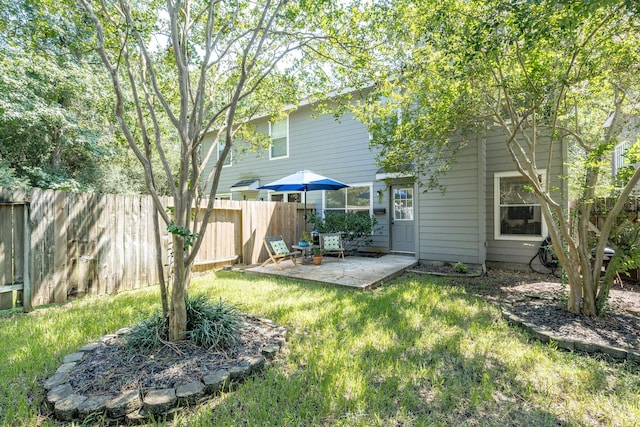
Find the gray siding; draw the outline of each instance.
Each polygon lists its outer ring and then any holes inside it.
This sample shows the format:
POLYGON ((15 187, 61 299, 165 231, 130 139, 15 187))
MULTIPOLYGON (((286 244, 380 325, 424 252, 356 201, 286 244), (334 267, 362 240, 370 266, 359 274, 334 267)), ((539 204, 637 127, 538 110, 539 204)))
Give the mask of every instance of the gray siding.
POLYGON ((444 193, 437 190, 420 193, 418 227, 419 243, 418 258, 425 261, 465 262, 464 263, 480 264, 484 262, 484 236, 483 223, 478 219, 484 217, 483 207, 485 198, 482 178, 484 174, 484 147, 477 141, 472 141, 457 154, 456 161, 446 175, 440 181, 446 188, 444 193))
MULTIPOLYGON (((457 154, 456 161, 441 182, 447 187, 444 194, 436 190, 424 192, 418 187, 415 196, 416 240, 416 258, 425 261, 463 262, 473 264, 493 263, 525 265, 536 250, 540 239, 525 242, 494 239, 494 173, 515 171, 515 167, 506 150, 504 135, 496 128, 492 128, 479 135, 457 154)), ((289 114, 289 154, 287 158, 270 160, 267 149, 234 156, 232 166, 223 167, 218 194, 229 194, 232 185, 245 179, 259 179, 261 186, 305 168, 352 185, 371 185, 372 208, 386 208, 386 213, 376 216, 378 224, 373 243, 369 249, 384 252, 389 252, 390 216, 389 189, 386 182, 376 180, 376 153, 370 149, 367 128, 349 113, 337 120, 331 115, 322 115, 314 119, 312 106, 304 106, 289 114), (378 190, 382 195, 381 201, 377 194, 378 190)), ((567 186, 559 177, 564 176, 562 160, 567 155, 557 146, 552 167, 553 184, 562 188, 567 186)), ((319 213, 322 209, 323 191, 312 191, 307 194, 307 203, 314 206, 319 213)), ((257 191, 250 193, 232 192, 233 199, 240 200, 245 197, 268 200, 268 191, 257 191)), ((268 133, 268 121, 264 119, 253 124, 262 132, 268 133)), ((539 158, 546 158, 547 145, 540 144, 539 158)))
MULTIPOLYGON (((328 114, 312 117, 314 113, 312 106, 305 106, 289 114, 289 156, 285 158, 269 160, 269 153, 266 149, 234 156, 232 165, 223 168, 217 194, 229 194, 232 185, 245 179, 259 179, 263 185, 298 171, 306 169, 352 185, 372 185, 373 207, 385 206, 386 200, 379 204, 376 194, 377 189, 385 189, 385 183, 375 182, 376 167, 375 152, 369 149, 369 137, 366 127, 348 112, 339 120, 328 114)), ((386 216, 378 217, 380 223, 372 246, 384 251, 388 250, 388 221, 386 216)), ((307 193, 307 203, 314 206, 318 212, 322 209, 323 191, 312 191, 307 193)), ((261 190, 253 193, 232 192, 233 199, 240 200, 245 196, 268 200, 268 191, 261 190)), ((268 133, 268 121, 264 119, 253 123, 260 132, 268 133)), ((203 149, 207 149, 212 142, 208 138, 203 149)), ((206 173, 211 169, 212 163, 206 166, 206 173)))
MULTIPOLYGON (((494 193, 494 174, 501 172, 515 172, 516 168, 506 149, 506 138, 499 128, 488 129, 486 136, 487 158, 487 169, 486 182, 487 194, 486 201, 487 259, 489 263, 496 263, 504 266, 508 266, 513 264, 526 265, 537 250, 542 238, 533 238, 527 241, 499 240, 494 239, 494 216, 495 212, 494 193)), ((562 190, 567 194, 566 188, 568 184, 561 178, 566 175, 562 159, 565 155, 563 147, 559 144, 553 144, 553 161, 550 168, 552 184, 562 190)), ((549 140, 539 141, 537 155, 539 168, 544 170, 549 148, 549 140)), ((554 195, 558 198, 558 192, 554 195)))

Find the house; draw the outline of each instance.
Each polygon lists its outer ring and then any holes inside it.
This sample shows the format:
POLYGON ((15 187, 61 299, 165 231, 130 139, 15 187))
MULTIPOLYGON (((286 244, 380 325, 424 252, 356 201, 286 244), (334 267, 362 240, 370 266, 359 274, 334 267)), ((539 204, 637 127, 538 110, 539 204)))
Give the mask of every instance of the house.
MULTIPOLYGON (((615 180, 620 168, 630 165, 627 155, 628 150, 638 142, 640 131, 640 118, 636 117, 632 117, 631 119, 625 120, 621 126, 621 130, 618 137, 618 142, 614 148, 612 159, 612 174, 615 180)), ((610 127, 612 116, 610 116, 602 127, 606 129, 610 127)), ((640 183, 636 185, 634 190, 637 194, 640 190, 640 183)), ((637 163, 633 166, 637 168, 637 163)))
MULTIPOLYGON (((518 268, 525 268, 546 235, 546 227, 541 217, 541 210, 533 194, 525 190, 525 181, 517 172, 505 148, 505 137, 497 127, 488 127, 458 153, 456 162, 441 182, 447 187, 444 193, 436 190, 424 192, 410 176, 384 173, 376 164, 376 152, 370 148, 367 128, 350 113, 345 113, 337 120, 330 114, 317 114, 312 104, 305 104, 292 111, 283 119, 272 123, 265 118, 254 123, 258 131, 270 135, 272 143, 269 149, 259 153, 232 153, 223 168, 217 197, 235 200, 256 200, 290 202, 302 202, 303 193, 282 193, 258 190, 260 186, 304 169, 347 183, 351 188, 338 191, 312 191, 307 193, 307 203, 314 205, 317 212, 338 211, 362 212, 377 217, 378 225, 371 245, 363 250, 407 254, 421 261, 452 262, 518 268)), ((551 175, 557 182, 551 183, 566 195, 566 183, 558 177, 567 175, 562 159, 567 157, 562 147, 556 147, 551 175)), ((541 157, 545 158, 549 147, 539 143, 541 157)), ((205 140, 204 150, 213 144, 212 138, 205 140)))

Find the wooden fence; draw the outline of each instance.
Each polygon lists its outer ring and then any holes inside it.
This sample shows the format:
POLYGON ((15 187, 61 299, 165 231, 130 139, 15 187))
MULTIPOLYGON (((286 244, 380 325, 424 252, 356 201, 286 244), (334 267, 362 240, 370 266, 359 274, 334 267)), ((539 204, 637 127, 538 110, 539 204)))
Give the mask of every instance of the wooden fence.
MULTIPOLYGON (((33 306, 62 301, 85 294, 108 294, 118 291, 152 285, 159 282, 155 265, 156 249, 153 225, 153 206, 151 198, 146 196, 99 195, 35 189, 29 194, 0 188, 0 310, 23 304, 27 310, 33 306)), ((304 228, 304 212, 301 204, 271 202, 236 201, 217 201, 196 262, 197 267, 214 267, 235 262, 254 264, 267 258, 261 242, 266 235, 282 235, 289 244, 294 243, 304 228)), ((162 261, 169 268, 170 238, 165 227, 161 225, 162 261)))

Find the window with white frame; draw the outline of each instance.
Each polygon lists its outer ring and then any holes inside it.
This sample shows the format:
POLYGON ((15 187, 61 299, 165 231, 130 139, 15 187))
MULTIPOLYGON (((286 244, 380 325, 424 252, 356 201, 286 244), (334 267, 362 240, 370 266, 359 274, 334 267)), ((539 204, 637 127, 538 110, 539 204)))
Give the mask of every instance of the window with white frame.
POLYGON ((283 120, 276 122, 270 122, 270 128, 269 126, 271 140, 270 151, 270 159, 284 158, 288 157, 288 117, 283 120))
POLYGON ((302 193, 298 192, 283 192, 281 193, 270 193, 269 197, 271 201, 286 202, 291 203, 303 203, 302 193))
POLYGON ((542 238, 546 233, 546 228, 542 216, 540 204, 527 179, 517 172, 504 172, 494 174, 494 200, 495 206, 494 219, 495 239, 500 240, 530 240, 534 238, 542 238))
POLYGON ((371 211, 371 185, 360 185, 338 190, 325 191, 325 213, 336 212, 342 212, 363 214, 370 215, 371 211))

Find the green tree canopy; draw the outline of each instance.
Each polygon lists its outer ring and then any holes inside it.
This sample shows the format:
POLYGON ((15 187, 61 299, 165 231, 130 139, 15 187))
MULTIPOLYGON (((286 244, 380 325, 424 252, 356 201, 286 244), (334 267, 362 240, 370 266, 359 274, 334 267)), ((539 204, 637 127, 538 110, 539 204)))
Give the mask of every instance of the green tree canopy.
POLYGON ((628 118, 638 114, 640 47, 637 3, 630 1, 517 1, 495 0, 471 1, 445 0, 436 2, 382 2, 379 18, 370 24, 374 32, 384 34, 391 41, 383 54, 395 65, 376 85, 371 97, 372 103, 360 110, 361 119, 372 118, 373 144, 381 148, 380 162, 391 172, 412 165, 426 176, 428 185, 437 185, 438 174, 445 171, 459 149, 466 144, 465 133, 487 124, 500 126, 505 136, 505 155, 512 159, 515 167, 529 182, 543 208, 543 214, 555 246, 567 250, 557 252, 571 287, 568 309, 594 315, 607 297, 608 286, 600 284, 600 265, 613 221, 624 200, 640 178, 635 170, 627 176, 617 204, 606 223, 597 233, 596 258, 592 263, 588 223, 604 163, 609 161, 613 147, 628 118), (573 194, 577 195, 578 226, 568 218, 563 200, 554 198, 548 175, 541 183, 538 177, 543 169, 550 173, 553 155, 539 156, 535 150, 541 136, 550 138, 552 144, 568 144, 572 153, 573 194))

